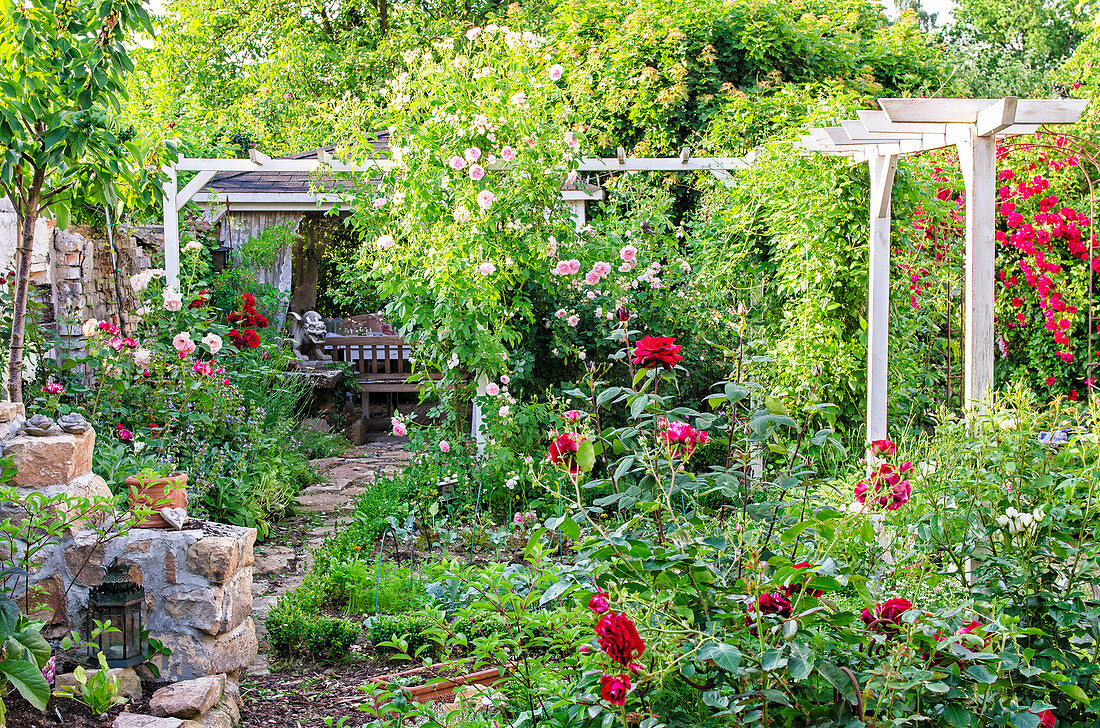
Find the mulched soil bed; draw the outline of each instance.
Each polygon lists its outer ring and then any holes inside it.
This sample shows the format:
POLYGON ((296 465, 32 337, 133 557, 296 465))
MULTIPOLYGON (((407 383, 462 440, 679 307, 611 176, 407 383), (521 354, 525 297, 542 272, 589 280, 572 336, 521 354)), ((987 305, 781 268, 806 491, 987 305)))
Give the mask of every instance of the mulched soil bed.
POLYGON ((363 660, 332 667, 295 664, 288 670, 267 675, 246 677, 241 687, 245 707, 242 713, 242 723, 250 728, 323 728, 325 718, 337 719, 347 716, 347 728, 354 728, 369 721, 367 714, 356 710, 368 697, 358 688, 372 678, 408 667, 400 664, 372 662, 363 660))
POLYGON ((109 728, 117 715, 125 710, 134 713, 148 713, 148 699, 152 692, 150 687, 143 686, 146 692, 141 701, 115 707, 103 718, 96 717, 88 708, 72 699, 52 697, 47 705, 47 713, 42 713, 24 701, 14 690, 10 690, 5 700, 8 708, 7 723, 11 728, 109 728))

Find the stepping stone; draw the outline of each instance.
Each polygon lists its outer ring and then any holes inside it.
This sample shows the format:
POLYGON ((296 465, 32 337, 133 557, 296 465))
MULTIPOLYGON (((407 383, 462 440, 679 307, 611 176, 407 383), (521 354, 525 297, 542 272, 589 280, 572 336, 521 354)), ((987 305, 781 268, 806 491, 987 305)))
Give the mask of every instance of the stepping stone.
POLYGON ((225 688, 225 675, 215 675, 176 683, 157 690, 150 699, 149 706, 158 717, 195 718, 206 714, 220 701, 225 688))

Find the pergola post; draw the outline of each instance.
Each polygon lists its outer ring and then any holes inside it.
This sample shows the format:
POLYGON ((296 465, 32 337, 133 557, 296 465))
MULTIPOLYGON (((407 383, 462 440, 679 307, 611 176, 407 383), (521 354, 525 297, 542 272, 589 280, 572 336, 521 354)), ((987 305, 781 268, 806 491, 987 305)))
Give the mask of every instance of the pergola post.
POLYGON ((868 157, 871 184, 869 270, 868 282, 867 427, 868 442, 887 438, 887 414, 889 329, 891 234, 891 191, 897 164, 897 155, 875 155, 868 157))
POLYGON ((996 143, 994 134, 980 135, 971 127, 968 137, 957 144, 966 193, 965 242, 965 314, 964 337, 964 403, 968 409, 981 409, 988 398, 994 383, 994 284, 995 277, 996 143))
POLYGON ((164 239, 166 286, 175 288, 179 286, 180 257, 179 218, 176 202, 177 186, 177 175, 175 166, 168 166, 164 169, 166 178, 162 185, 162 200, 164 219, 164 239))

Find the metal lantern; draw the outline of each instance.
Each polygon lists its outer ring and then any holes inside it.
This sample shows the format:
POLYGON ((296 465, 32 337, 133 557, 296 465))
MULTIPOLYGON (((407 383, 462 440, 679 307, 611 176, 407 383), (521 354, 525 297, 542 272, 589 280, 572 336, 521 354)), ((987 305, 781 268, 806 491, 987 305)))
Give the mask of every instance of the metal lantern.
POLYGON ((94 639, 94 643, 89 649, 91 658, 94 662, 99 651, 105 655, 109 667, 134 667, 144 661, 142 607, 145 596, 145 590, 129 578, 127 567, 117 560, 108 568, 101 584, 92 588, 89 594, 86 629, 90 642, 97 622, 110 623, 111 630, 107 630, 94 639))
POLYGON ((231 249, 228 244, 221 242, 219 246, 211 251, 212 257, 212 265, 215 272, 222 272, 227 268, 231 249))

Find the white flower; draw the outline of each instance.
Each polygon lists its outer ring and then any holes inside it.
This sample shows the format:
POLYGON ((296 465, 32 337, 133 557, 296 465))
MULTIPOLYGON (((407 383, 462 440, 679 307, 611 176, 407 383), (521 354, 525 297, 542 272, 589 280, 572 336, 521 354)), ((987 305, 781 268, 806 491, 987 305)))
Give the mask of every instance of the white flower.
POLYGON ((221 337, 213 333, 209 333, 201 339, 201 342, 207 346, 212 355, 216 355, 221 349, 223 345, 223 341, 221 337))
POLYGON ((173 312, 179 311, 182 307, 182 296, 178 291, 173 288, 166 288, 162 293, 164 309, 173 312))
POLYGON ((83 335, 87 337, 93 336, 97 331, 99 322, 94 318, 90 318, 83 323, 82 330, 83 335))
POLYGON ((151 350, 144 348, 138 348, 134 354, 134 360, 136 365, 147 370, 151 362, 152 354, 151 350))
POLYGON ((203 246, 199 241, 192 240, 186 244, 183 248, 184 252, 197 252, 203 250, 203 246))
POLYGON ((510 409, 508 405, 505 405, 500 408, 498 412, 500 417, 504 418, 508 417, 509 413, 510 413, 510 409))

